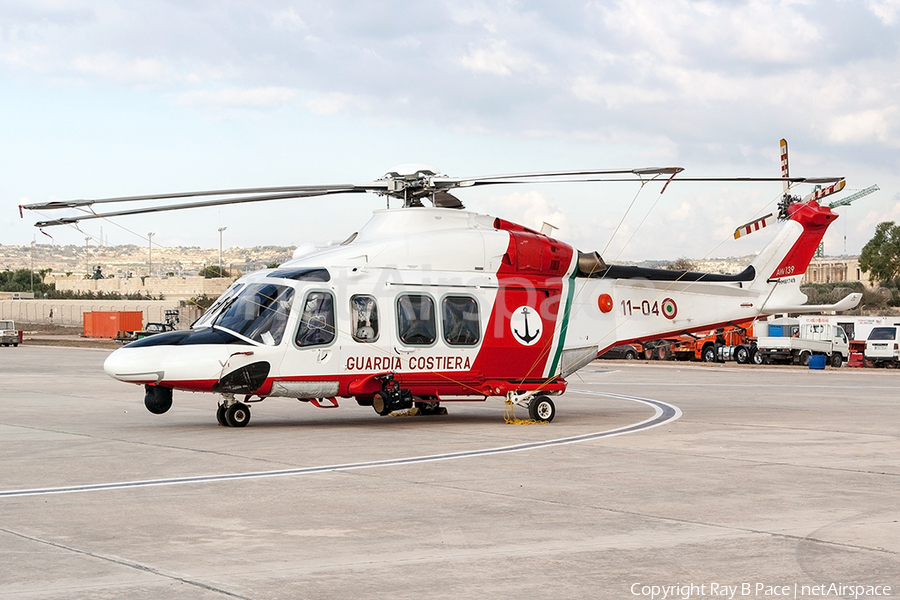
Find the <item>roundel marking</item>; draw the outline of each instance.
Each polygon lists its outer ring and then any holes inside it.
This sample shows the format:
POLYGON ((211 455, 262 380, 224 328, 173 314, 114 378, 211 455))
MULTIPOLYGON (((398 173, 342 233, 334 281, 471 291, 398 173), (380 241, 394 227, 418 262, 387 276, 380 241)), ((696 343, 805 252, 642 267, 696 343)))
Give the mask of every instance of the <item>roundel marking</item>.
POLYGON ((531 346, 537 343, 540 339, 542 335, 544 327, 542 320, 537 310, 526 305, 515 308, 510 317, 510 329, 514 339, 520 344, 524 346, 531 346))
POLYGON ((670 298, 665 298, 662 302, 661 306, 663 314, 666 318, 671 320, 675 318, 677 314, 677 306, 674 300, 670 298))
POLYGON ((601 312, 605 314, 610 312, 613 308, 613 300, 609 294, 601 294, 598 299, 598 305, 601 312))

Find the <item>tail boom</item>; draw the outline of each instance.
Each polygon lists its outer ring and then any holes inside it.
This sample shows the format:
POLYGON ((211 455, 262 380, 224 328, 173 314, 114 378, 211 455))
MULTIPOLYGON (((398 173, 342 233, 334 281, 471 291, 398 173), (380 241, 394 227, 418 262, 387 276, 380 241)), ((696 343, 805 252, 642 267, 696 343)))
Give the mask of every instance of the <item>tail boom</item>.
MULTIPOLYGON (((788 206, 788 218, 774 237, 741 276, 705 276, 701 274, 672 272, 674 277, 659 278, 657 270, 611 265, 602 271, 574 278, 574 302, 570 305, 571 319, 563 350, 603 348, 630 341, 655 339, 669 335, 702 330, 728 323, 743 322, 779 312, 781 308, 790 307, 791 312, 813 312, 850 309, 859 302, 858 295, 853 295, 832 306, 804 306, 807 298, 800 290, 800 282, 827 229, 838 216, 828 207, 809 200, 788 206)), ((572 370, 584 365, 580 361, 572 370)))

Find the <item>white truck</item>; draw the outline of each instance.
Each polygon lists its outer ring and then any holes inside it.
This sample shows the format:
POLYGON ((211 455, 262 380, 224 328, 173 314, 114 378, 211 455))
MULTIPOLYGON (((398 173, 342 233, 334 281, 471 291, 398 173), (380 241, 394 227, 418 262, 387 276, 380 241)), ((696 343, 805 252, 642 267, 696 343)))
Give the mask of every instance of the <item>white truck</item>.
POLYGON ((18 333, 12 320, 0 320, 0 344, 7 347, 10 345, 17 347, 19 343, 19 338, 18 333))
POLYGON ((811 357, 815 355, 824 355, 828 364, 834 367, 840 367, 845 359, 849 356, 849 343, 842 327, 825 323, 810 323, 800 325, 797 334, 793 336, 769 337, 757 337, 757 352, 762 358, 764 363, 769 364, 779 362, 799 364, 804 366, 808 365, 811 357))
POLYGON ((892 366, 900 366, 900 326, 879 326, 872 329, 867 339, 864 354, 867 363, 872 363, 875 367, 892 366))

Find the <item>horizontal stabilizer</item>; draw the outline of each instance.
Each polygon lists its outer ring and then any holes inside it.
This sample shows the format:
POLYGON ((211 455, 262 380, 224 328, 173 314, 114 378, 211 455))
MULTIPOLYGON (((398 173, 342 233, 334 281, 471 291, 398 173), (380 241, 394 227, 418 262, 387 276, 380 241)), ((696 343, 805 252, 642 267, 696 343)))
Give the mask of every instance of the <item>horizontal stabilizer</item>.
POLYGON ((803 305, 779 307, 775 307, 765 306, 764 311, 767 314, 784 313, 803 313, 826 312, 839 312, 855 308, 859 303, 862 297, 863 293, 851 293, 841 300, 834 304, 828 305, 803 305))

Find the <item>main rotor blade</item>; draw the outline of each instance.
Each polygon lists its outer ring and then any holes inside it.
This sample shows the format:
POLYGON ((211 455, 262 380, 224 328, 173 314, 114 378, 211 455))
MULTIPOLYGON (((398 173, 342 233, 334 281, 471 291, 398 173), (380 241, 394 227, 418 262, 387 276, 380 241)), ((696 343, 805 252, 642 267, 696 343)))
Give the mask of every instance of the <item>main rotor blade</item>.
POLYGON ((674 175, 684 170, 682 167, 648 167, 650 168, 627 169, 585 170, 553 171, 458 178, 446 177, 435 177, 432 181, 435 187, 467 187, 480 185, 526 183, 553 183, 605 181, 634 181, 634 179, 611 179, 599 178, 609 175, 634 175, 639 176, 674 175))
POLYGON ((686 182, 684 181, 695 182, 781 182, 800 183, 819 184, 834 183, 845 180, 845 177, 678 177, 674 181, 686 182))
POLYGON ((361 187, 357 189, 340 189, 278 194, 267 194, 243 197, 212 200, 172 205, 146 207, 105 213, 92 213, 70 217, 65 217, 53 220, 37 222, 35 226, 40 228, 59 225, 73 224, 84 220, 171 211, 192 208, 206 207, 275 200, 302 198, 348 193, 367 193, 367 189, 361 187))
POLYGON ((97 204, 139 201, 146 201, 208 196, 234 196, 250 194, 263 194, 304 192, 319 192, 323 193, 369 191, 383 191, 386 187, 384 181, 358 185, 354 184, 320 185, 316 186, 295 186, 244 188, 221 190, 212 190, 133 196, 92 199, 80 199, 27 204, 20 208, 31 210, 43 210, 67 208, 75 208, 97 204))

